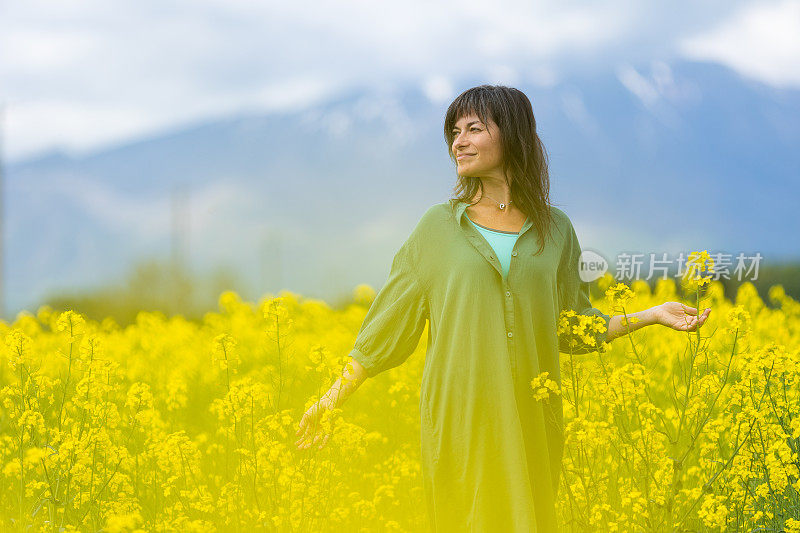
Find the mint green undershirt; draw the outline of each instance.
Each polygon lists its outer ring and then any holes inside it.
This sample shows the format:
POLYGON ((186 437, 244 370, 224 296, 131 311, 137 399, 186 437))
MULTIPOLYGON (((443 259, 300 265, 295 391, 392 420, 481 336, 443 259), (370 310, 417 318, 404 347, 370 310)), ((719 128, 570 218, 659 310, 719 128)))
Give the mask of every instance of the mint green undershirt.
POLYGON ((519 232, 509 232, 491 229, 476 223, 467 215, 467 217, 470 221, 483 236, 494 250, 501 265, 503 271, 503 275, 507 276, 509 271, 511 254, 516 241, 519 236, 519 232))

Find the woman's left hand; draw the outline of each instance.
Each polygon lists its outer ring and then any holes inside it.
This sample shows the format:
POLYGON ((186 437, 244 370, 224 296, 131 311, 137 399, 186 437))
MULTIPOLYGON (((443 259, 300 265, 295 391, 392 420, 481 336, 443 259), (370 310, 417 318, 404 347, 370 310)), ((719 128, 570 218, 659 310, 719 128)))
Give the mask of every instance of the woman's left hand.
POLYGON ((706 308, 699 317, 696 308, 690 307, 678 302, 666 302, 655 307, 655 315, 657 323, 679 331, 694 331, 704 323, 711 312, 711 308, 706 308))

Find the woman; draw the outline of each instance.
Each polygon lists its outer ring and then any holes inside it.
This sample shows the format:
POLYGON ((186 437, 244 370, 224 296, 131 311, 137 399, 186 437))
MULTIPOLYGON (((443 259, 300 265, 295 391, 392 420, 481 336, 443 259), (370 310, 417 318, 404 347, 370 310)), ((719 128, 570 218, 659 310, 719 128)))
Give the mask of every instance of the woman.
POLYGON ((403 363, 416 348, 428 319, 430 323, 420 396, 422 464, 428 514, 434 531, 557 531, 555 510, 564 437, 561 399, 535 401, 529 382, 545 370, 560 384, 559 352, 587 353, 596 350, 600 343, 653 323, 692 332, 706 321, 710 308, 698 316, 697 310, 672 301, 629 315, 639 320, 625 327, 620 316, 607 316, 590 305, 589 287, 578 274, 580 248, 576 234, 566 213, 550 205, 546 155, 538 135, 531 105, 524 93, 509 87, 484 85, 467 90, 455 99, 446 112, 444 134, 458 173, 457 197, 429 208, 395 256, 389 276, 368 311, 351 352, 351 362, 330 390, 305 413, 299 425, 297 447, 324 446, 330 438, 315 429, 324 410, 340 406, 365 379, 403 363), (566 310, 597 317, 600 327, 589 336, 557 335, 559 313, 566 310))

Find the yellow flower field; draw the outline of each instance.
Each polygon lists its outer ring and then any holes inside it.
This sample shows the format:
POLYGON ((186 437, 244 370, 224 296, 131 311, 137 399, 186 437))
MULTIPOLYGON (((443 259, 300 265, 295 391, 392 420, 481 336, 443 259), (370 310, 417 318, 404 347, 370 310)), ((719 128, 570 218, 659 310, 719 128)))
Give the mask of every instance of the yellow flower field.
MULTIPOLYGON (((359 285, 348 308, 336 312, 322 302, 287 292, 249 304, 230 291, 219 296, 219 311, 207 313, 201 323, 141 311, 134 325, 122 329, 112 320, 86 321, 77 310, 57 314, 46 306, 0 326, 0 531, 424 531, 427 526, 419 456, 419 391, 427 331, 409 361, 368 381, 325 421, 332 436, 325 447, 300 450, 294 445, 300 416, 338 377, 375 291, 359 285)), ((800 457, 800 305, 775 285, 764 303, 749 282, 740 287, 734 301, 725 300, 719 282, 686 283, 683 291, 671 280, 659 281, 653 294, 644 281, 620 286, 608 275, 595 283, 608 297, 593 304, 605 312, 624 315, 672 299, 713 311, 706 325, 692 333, 652 327, 626 335, 588 355, 562 354, 561 384, 544 374, 531 381, 531 394, 543 402, 556 393, 563 396, 566 440, 558 510, 566 531, 800 531, 800 457)))

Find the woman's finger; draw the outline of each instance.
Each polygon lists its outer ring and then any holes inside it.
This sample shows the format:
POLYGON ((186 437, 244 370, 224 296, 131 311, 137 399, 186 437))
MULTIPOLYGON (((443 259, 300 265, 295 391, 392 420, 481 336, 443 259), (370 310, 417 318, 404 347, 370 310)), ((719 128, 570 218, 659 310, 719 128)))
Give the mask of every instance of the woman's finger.
POLYGON ((304 433, 307 428, 307 419, 305 413, 302 418, 298 429, 296 432, 295 436, 299 436, 299 439, 294 444, 299 445, 303 441, 305 437, 303 433, 304 433))
POLYGON ((304 428, 303 437, 304 439, 308 437, 308 435, 312 432, 313 424, 310 420, 307 420, 306 424, 304 424, 304 428))
POLYGON ((309 411, 306 411, 302 416, 299 425, 299 427, 298 432, 306 427, 307 427, 308 423, 309 415, 309 411))
POLYGON ((312 420, 311 411, 309 411, 308 415, 308 419, 305 427, 305 431, 303 435, 303 440, 307 440, 314 434, 316 425, 316 420, 312 420))
POLYGON ((305 440, 307 439, 307 431, 303 433, 296 442, 295 444, 297 444, 301 443, 305 440))
POLYGON ((316 435, 311 437, 313 437, 314 438, 309 438, 304 445, 304 449, 307 449, 314 445, 314 444, 319 437, 320 436, 316 435))

